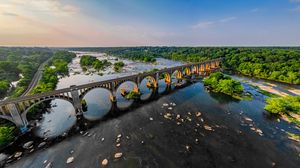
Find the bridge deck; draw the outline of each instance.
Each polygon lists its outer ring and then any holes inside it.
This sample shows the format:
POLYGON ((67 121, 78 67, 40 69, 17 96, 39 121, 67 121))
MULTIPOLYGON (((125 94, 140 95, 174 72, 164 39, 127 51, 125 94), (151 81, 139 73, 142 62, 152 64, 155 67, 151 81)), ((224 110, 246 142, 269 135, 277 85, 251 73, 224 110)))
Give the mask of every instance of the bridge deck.
POLYGON ((21 97, 20 97, 13 99, 9 99, 2 101, 0 101, 0 106, 4 106, 4 105, 12 103, 16 103, 24 101, 28 101, 40 98, 54 95, 61 94, 68 92, 75 89, 77 90, 95 86, 97 85, 108 84, 112 82, 115 82, 127 80, 135 78, 142 76, 144 77, 147 76, 151 76, 156 74, 159 73, 159 74, 175 70, 179 70, 179 69, 188 67, 197 66, 204 64, 211 63, 216 61, 220 61, 223 59, 221 58, 217 58, 219 59, 215 59, 197 63, 191 63, 179 66, 162 69, 159 70, 154 72, 148 72, 137 74, 132 75, 123 77, 115 78, 117 79, 112 79, 96 82, 90 83, 72 87, 60 89, 49 92, 42 93, 38 94, 21 97))

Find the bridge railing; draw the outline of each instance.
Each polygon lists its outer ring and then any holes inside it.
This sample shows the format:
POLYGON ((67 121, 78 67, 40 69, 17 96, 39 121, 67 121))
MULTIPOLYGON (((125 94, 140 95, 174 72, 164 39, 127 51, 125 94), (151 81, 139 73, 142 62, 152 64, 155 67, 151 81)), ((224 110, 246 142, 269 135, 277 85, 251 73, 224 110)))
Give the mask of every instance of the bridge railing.
POLYGON ((71 85, 71 87, 55 90, 49 92, 41 93, 33 95, 26 96, 13 99, 9 99, 2 101, 0 101, 0 106, 2 106, 11 103, 15 103, 19 102, 32 100, 40 98, 58 94, 62 94, 67 92, 71 92, 72 89, 81 89, 97 85, 106 84, 113 82, 115 82, 129 79, 136 78, 142 75, 143 76, 149 76, 153 75, 157 73, 163 73, 172 70, 177 70, 181 68, 189 67, 204 64, 209 63, 215 61, 220 61, 224 58, 217 58, 219 59, 214 59, 206 61, 195 63, 190 63, 183 65, 168 68, 157 70, 159 71, 140 73, 142 74, 136 74, 128 76, 120 77, 115 79, 111 79, 103 81, 95 82, 81 85, 72 87, 71 85))

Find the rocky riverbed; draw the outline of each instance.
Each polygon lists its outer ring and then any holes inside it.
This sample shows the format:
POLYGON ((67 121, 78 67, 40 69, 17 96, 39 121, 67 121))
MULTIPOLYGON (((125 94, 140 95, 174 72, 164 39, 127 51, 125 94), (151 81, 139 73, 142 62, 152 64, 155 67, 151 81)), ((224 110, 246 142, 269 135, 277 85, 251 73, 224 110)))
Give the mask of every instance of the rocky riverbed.
POLYGON ((209 93, 203 88, 203 84, 199 82, 156 99, 130 111, 124 112, 117 117, 102 120, 90 129, 77 133, 50 147, 37 150, 31 154, 21 157, 18 161, 7 165, 7 167, 16 168, 57 167, 75 167, 79 168, 94 167, 192 167, 288 167, 298 167, 300 163, 300 147, 299 143, 288 139, 286 135, 287 131, 299 134, 300 130, 297 126, 268 117, 262 108, 264 104, 258 92, 251 101, 237 101, 220 94, 209 93))

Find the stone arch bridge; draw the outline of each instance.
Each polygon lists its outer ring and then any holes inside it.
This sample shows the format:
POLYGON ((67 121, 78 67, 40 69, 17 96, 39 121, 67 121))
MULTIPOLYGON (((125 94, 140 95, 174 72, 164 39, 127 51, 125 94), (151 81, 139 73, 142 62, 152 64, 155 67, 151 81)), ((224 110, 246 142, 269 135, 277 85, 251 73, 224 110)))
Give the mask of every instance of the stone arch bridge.
POLYGON ((59 99, 63 99, 69 101, 73 106, 75 108, 76 114, 82 114, 82 100, 85 94, 91 90, 95 88, 105 88, 111 92, 111 101, 115 102, 116 91, 121 84, 125 82, 130 81, 134 82, 136 86, 132 91, 139 92, 139 86, 142 80, 146 78, 149 79, 147 85, 151 85, 153 87, 158 87, 158 81, 162 75, 166 82, 169 86, 172 82, 172 75, 173 73, 173 78, 180 79, 191 77, 193 75, 206 75, 212 72, 220 70, 220 65, 222 58, 202 62, 187 64, 179 66, 168 68, 163 69, 153 72, 149 72, 108 80, 86 84, 78 86, 73 85, 68 88, 61 89, 39 94, 32 95, 9 100, 1 101, 0 104, 0 118, 8 120, 14 123, 17 127, 22 128, 26 128, 28 124, 28 121, 26 117, 27 112, 35 105, 48 100, 59 99))

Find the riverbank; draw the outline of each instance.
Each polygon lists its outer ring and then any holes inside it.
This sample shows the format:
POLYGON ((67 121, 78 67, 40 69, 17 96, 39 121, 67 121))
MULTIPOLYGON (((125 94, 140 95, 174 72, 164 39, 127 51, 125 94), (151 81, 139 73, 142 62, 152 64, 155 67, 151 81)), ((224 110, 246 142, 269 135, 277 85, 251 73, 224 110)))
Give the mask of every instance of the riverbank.
POLYGON ((278 82, 269 80, 261 79, 253 77, 249 77, 241 75, 231 75, 233 78, 245 83, 247 83, 253 86, 270 93, 279 96, 300 96, 300 86, 298 85, 294 85, 278 82))
POLYGON ((264 104, 260 99, 261 95, 256 95, 252 101, 243 101, 237 102, 219 94, 206 93, 202 83, 196 83, 192 85, 160 98, 115 118, 100 121, 96 126, 85 132, 72 136, 61 142, 43 150, 38 150, 14 163, 7 166, 11 168, 29 168, 44 167, 50 164, 54 167, 101 167, 101 162, 105 159, 109 160, 107 167, 196 167, 200 166, 205 167, 283 167, 296 168, 300 163, 299 157, 300 149, 300 144, 287 139, 287 131, 299 134, 299 129, 282 121, 278 122, 270 120, 264 117, 262 108, 264 104), (123 153, 119 159, 114 158, 115 153, 123 153), (68 157, 74 159, 71 163, 67 164, 68 157))

